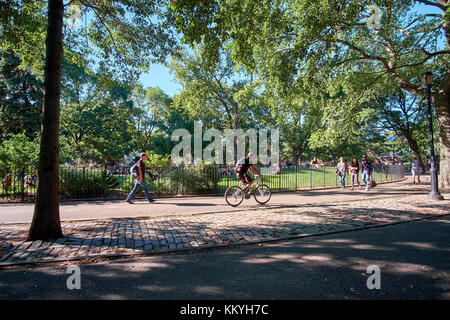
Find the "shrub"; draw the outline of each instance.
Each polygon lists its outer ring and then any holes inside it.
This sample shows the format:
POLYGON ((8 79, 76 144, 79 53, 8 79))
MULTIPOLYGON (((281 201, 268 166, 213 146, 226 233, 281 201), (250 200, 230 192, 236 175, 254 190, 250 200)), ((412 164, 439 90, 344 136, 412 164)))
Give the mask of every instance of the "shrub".
POLYGON ((67 169, 61 168, 60 173, 59 188, 60 195, 66 198, 91 197, 96 196, 101 196, 107 194, 109 190, 118 187, 120 184, 118 177, 106 173, 102 171, 96 171, 83 169, 79 170, 75 169, 67 169))
POLYGON ((217 167, 213 165, 202 164, 200 167, 181 167, 175 168, 167 174, 168 182, 168 189, 173 193, 183 193, 187 194, 207 192, 213 190, 217 190, 219 181, 220 180, 217 167))

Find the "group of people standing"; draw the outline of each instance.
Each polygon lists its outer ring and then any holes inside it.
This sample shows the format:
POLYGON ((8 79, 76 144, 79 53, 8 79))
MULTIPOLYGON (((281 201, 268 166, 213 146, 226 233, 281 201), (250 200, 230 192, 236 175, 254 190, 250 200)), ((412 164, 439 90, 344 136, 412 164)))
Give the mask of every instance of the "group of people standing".
POLYGON ((366 157, 368 156, 363 156, 361 163, 361 165, 355 157, 349 165, 344 157, 340 157, 340 161, 337 165, 336 170, 336 174, 339 175, 341 188, 345 188, 345 180, 347 175, 351 174, 351 188, 353 191, 355 184, 355 180, 361 190, 362 188, 359 179, 359 173, 361 172, 362 179, 365 186, 365 190, 368 191, 371 185, 371 178, 373 169, 372 162, 366 157))

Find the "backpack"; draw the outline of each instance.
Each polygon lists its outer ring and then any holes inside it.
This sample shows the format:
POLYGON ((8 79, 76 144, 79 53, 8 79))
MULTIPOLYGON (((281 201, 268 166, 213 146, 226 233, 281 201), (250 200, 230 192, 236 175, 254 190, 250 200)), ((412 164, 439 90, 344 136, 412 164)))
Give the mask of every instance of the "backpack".
POLYGON ((130 173, 133 178, 137 178, 138 176, 138 163, 135 163, 130 169, 130 173))
POLYGON ((236 173, 240 173, 242 169, 243 165, 245 165, 245 161, 246 159, 245 157, 241 159, 237 161, 237 162, 235 166, 235 171, 236 173))

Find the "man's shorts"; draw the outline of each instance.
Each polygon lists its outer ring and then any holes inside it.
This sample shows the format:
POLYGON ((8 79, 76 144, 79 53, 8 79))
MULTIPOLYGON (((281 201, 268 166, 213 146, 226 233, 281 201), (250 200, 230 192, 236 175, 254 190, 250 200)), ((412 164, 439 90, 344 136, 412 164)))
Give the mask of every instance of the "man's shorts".
POLYGON ((246 174, 238 174, 237 176, 240 181, 244 184, 249 184, 253 182, 253 179, 249 176, 246 174))

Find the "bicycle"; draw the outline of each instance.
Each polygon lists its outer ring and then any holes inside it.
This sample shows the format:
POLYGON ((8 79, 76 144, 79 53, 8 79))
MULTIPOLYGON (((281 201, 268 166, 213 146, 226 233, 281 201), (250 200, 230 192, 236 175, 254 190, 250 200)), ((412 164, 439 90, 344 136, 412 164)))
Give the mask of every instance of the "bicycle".
MULTIPOLYGON (((260 204, 265 204, 270 200, 271 196, 271 191, 270 187, 264 184, 261 184, 261 177, 257 176, 255 180, 253 181, 251 185, 246 187, 247 191, 247 199, 250 198, 251 191, 254 191, 253 195, 256 201, 260 204)), ((231 206, 235 207, 241 204, 244 199, 246 195, 242 187, 234 185, 236 186, 230 186, 225 192, 224 196, 227 203, 231 206)))

